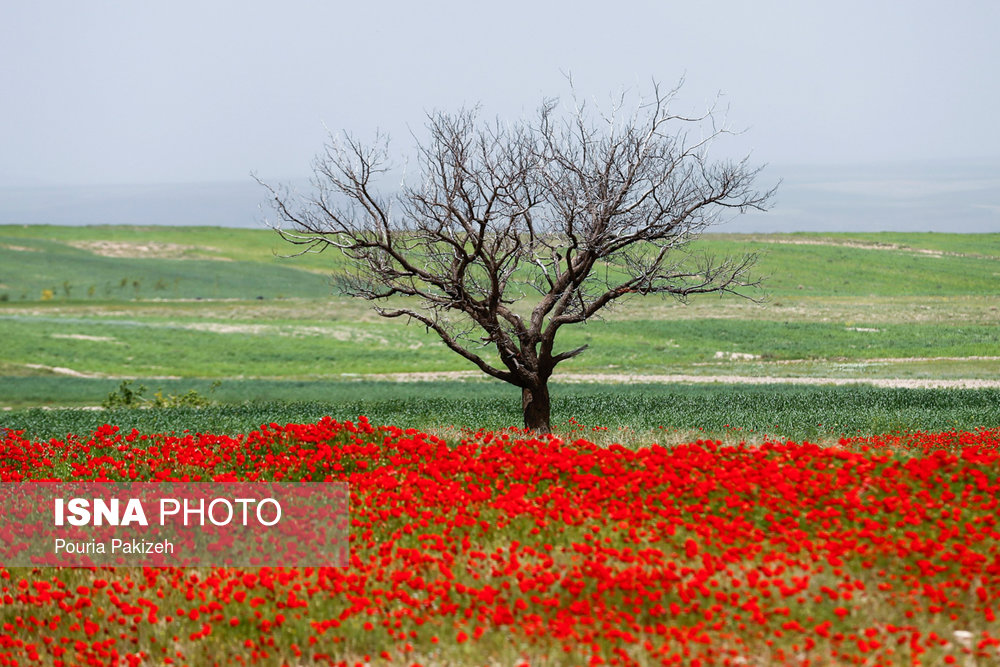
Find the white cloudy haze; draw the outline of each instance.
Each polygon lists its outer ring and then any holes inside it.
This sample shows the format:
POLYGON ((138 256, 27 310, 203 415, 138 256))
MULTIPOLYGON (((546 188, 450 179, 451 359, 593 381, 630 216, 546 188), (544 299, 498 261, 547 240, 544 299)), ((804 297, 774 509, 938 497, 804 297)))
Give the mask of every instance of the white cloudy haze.
POLYGON ((678 102, 682 109, 701 109, 722 92, 730 125, 748 130, 721 149, 770 164, 764 178, 785 180, 772 213, 741 224, 748 229, 885 228, 1000 232, 1000 86, 994 68, 1000 61, 1000 4, 989 0, 950 3, 847 0, 835 3, 792 1, 606 2, 321 2, 317 0, 125 2, 40 1, 5 4, 0 16, 0 222, 260 224, 258 188, 248 179, 251 171, 272 182, 303 178, 330 130, 348 129, 362 138, 382 127, 403 150, 427 111, 481 103, 485 115, 515 118, 532 113, 543 97, 567 94, 564 71, 572 71, 579 93, 599 100, 623 86, 641 89, 653 78, 669 84, 686 77, 678 102))

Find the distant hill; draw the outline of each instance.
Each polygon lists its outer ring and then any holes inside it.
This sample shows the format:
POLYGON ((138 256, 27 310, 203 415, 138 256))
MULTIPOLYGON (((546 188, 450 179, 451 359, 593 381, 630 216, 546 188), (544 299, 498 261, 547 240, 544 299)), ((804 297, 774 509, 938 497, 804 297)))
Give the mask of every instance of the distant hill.
MULTIPOLYGON (((882 231, 1000 232, 1000 160, 969 162, 828 166, 769 166, 762 176, 762 185, 783 179, 772 212, 739 216, 714 230, 719 232, 882 231)), ((246 181, 210 183, 92 186, 25 185, 0 187, 0 224, 108 225, 180 225, 260 228, 269 212, 265 191, 248 177, 246 181)), ((308 192, 308 184, 302 180, 292 184, 308 192)))
POLYGON ((1000 161, 897 164, 824 167, 809 166, 768 169, 766 173, 783 178, 772 210, 765 214, 747 215, 716 231, 743 232, 794 232, 798 231, 857 232, 893 231, 979 233, 1000 231, 1000 161))

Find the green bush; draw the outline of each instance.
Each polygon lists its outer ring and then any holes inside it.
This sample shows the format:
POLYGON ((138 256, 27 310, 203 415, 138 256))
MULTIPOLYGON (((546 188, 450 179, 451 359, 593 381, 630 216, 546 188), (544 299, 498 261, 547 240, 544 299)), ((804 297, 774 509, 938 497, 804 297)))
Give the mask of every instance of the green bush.
MULTIPOLYGON (((190 389, 182 394, 165 394, 162 389, 154 393, 152 399, 142 396, 146 390, 144 384, 132 389, 133 380, 123 380, 117 390, 109 393, 101 405, 104 409, 135 408, 147 407, 160 409, 181 407, 198 408, 215 405, 216 401, 194 389, 190 389)), ((209 394, 213 393, 222 383, 216 380, 211 386, 209 394)))

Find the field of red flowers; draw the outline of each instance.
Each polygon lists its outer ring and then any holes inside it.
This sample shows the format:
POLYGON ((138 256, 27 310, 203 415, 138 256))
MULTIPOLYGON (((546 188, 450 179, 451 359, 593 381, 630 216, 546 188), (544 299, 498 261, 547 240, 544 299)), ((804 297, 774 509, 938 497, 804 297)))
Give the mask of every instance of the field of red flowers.
POLYGON ((3 435, 0 480, 342 480, 350 483, 350 566, 345 568, 197 568, 0 569, 0 665, 313 664, 415 664, 940 665, 994 665, 1000 658, 1000 429, 846 439, 833 446, 788 442, 725 445, 717 441, 632 449, 509 432, 478 432, 455 444, 415 430, 372 426, 363 417, 355 423, 271 424, 242 436, 125 433, 109 425, 88 436, 36 442, 10 430, 3 435))

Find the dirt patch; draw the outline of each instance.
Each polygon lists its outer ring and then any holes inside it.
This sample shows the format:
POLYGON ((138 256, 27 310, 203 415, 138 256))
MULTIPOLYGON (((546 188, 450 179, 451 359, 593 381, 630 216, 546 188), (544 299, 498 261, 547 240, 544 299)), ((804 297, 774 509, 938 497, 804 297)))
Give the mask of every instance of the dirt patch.
POLYGON ((97 342, 107 342, 121 344, 114 337, 104 336, 96 336, 80 334, 66 334, 52 333, 49 337, 58 339, 79 340, 97 342))
POLYGON ((787 245, 805 245, 843 247, 871 250, 898 251, 902 250, 935 256, 944 256, 945 252, 929 249, 917 249, 894 243, 868 243, 860 241, 839 241, 831 239, 784 239, 780 238, 774 239, 759 238, 755 240, 760 242, 787 245))
POLYGON ((644 375, 602 374, 558 374, 553 376, 554 380, 564 382, 595 382, 629 384, 643 383, 660 384, 689 383, 752 384, 839 385, 864 384, 892 388, 1000 388, 1000 380, 966 379, 920 379, 898 378, 840 378, 818 377, 791 377, 720 375, 704 376, 677 374, 673 375, 644 375))
MULTIPOLYGON (((753 384, 840 385, 869 384, 874 386, 890 388, 928 388, 967 389, 1000 388, 1000 380, 972 379, 851 378, 754 376, 736 375, 636 374, 618 373, 558 373, 553 376, 553 381, 567 383, 641 384, 753 384)), ((476 370, 452 371, 352 374, 341 374, 344 379, 408 383, 417 382, 477 380, 490 379, 484 374, 476 370)), ((125 376, 83 372, 63 367, 56 367, 39 364, 22 364, 28 368, 48 371, 56 374, 84 378, 124 379, 125 376)), ((180 376, 143 376, 141 380, 168 379, 180 379, 180 376)))
POLYGON ((70 242, 69 245, 92 252, 100 256, 119 258, 154 258, 177 259, 207 259, 221 261, 232 261, 228 258, 207 254, 207 252, 219 252, 216 248, 157 242, 130 242, 97 240, 99 241, 82 241, 70 242))
POLYGON ((4 244, 0 244, 0 247, 9 250, 20 252, 40 252, 43 250, 40 248, 34 248, 14 245, 4 244))
POLYGON ((181 325, 184 329, 224 334, 272 335, 298 337, 320 337, 331 338, 342 342, 357 341, 372 341, 381 345, 389 345, 389 341, 385 338, 353 327, 293 326, 261 324, 244 324, 208 322, 204 323, 193 323, 181 325))
MULTIPOLYGON (((771 384, 830 385, 870 384, 875 386, 893 388, 1000 388, 1000 380, 964 379, 857 378, 797 377, 723 375, 706 376, 679 374, 650 375, 602 373, 585 374, 581 373, 556 373, 552 378, 554 382, 577 383, 633 384, 771 384)), ((486 375, 477 371, 444 371, 438 372, 389 373, 383 374, 345 374, 344 377, 366 380, 406 382, 487 379, 486 375)))
POLYGON ((263 335, 276 333, 277 328, 273 325, 259 324, 232 324, 212 322, 204 323, 192 323, 179 325, 182 329, 222 334, 238 334, 263 335))
POLYGON ((106 378, 107 376, 97 373, 89 373, 77 371, 69 368, 44 365, 40 364, 27 363, 23 365, 24 367, 37 370, 44 370, 59 375, 63 375, 71 377, 88 378, 106 378))
POLYGON ((173 380, 182 379, 181 376, 167 375, 163 375, 149 376, 119 375, 91 372, 85 372, 65 367, 52 366, 40 364, 28 363, 20 365, 26 368, 46 371, 58 375, 73 377, 93 379, 108 379, 119 380, 126 379, 153 380, 173 380))
POLYGON ((787 245, 804 245, 842 247, 858 249, 905 252, 933 257, 958 257, 995 259, 995 257, 976 253, 969 253, 949 252, 938 250, 914 247, 893 243, 864 242, 860 241, 842 241, 831 239, 797 239, 775 238, 755 238, 754 241, 765 243, 787 245))
POLYGON ((467 380, 484 379, 489 377, 478 371, 441 371, 437 372, 382 373, 378 374, 341 374, 346 378, 353 378, 361 380, 401 382, 401 383, 458 380, 467 380))
MULTIPOLYGON (((849 361, 855 364, 865 365, 870 364, 900 364, 930 362, 965 362, 988 361, 1000 361, 1000 356, 936 356, 934 357, 881 357, 858 359, 849 359, 844 357, 797 359, 759 360, 759 364, 778 366, 788 365, 811 364, 826 362, 845 362, 849 361)), ((722 362, 693 362, 692 366, 713 366, 724 367, 730 365, 722 362)))
POLYGON ((744 361, 761 359, 761 355, 749 353, 735 352, 717 351, 714 355, 714 359, 740 360, 744 361))

